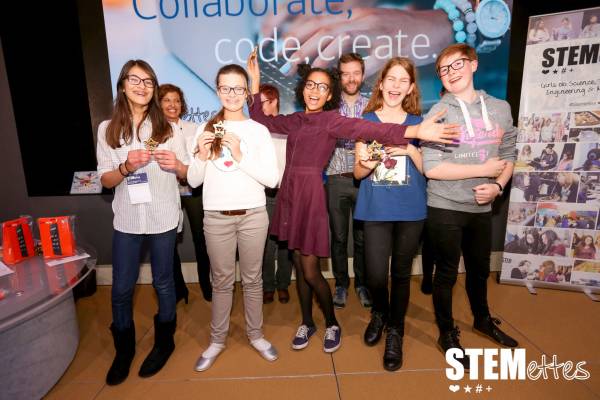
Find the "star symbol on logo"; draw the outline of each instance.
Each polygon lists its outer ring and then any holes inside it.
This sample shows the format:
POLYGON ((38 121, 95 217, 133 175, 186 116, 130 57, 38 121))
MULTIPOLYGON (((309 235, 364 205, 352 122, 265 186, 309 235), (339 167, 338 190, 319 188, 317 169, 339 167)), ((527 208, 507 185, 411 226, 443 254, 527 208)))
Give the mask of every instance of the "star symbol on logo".
POLYGON ((468 385, 464 387, 465 393, 471 393, 471 389, 473 389, 468 385))
POLYGON ((558 72, 558 70, 556 69, 552 71, 554 72, 552 73, 557 74, 558 72))
POLYGON ((573 72, 573 68, 571 68, 570 67, 569 72, 573 72))

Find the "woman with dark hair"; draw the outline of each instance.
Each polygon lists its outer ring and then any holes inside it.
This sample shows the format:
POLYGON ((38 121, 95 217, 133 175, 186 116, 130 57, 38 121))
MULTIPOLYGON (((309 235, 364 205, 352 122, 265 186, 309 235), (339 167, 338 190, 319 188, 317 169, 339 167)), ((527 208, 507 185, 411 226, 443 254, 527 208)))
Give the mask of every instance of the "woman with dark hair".
POLYGON ((293 349, 304 349, 308 344, 309 338, 317 331, 312 316, 312 297, 315 293, 325 317, 326 329, 323 348, 325 352, 334 352, 341 346, 341 330, 335 315, 331 291, 319 268, 319 257, 329 257, 329 231, 325 193, 322 181, 322 174, 334 150, 337 138, 375 140, 385 143, 406 145, 409 137, 448 143, 460 133, 455 126, 435 123, 444 113, 439 113, 419 125, 409 126, 394 124, 384 124, 357 118, 342 117, 337 110, 341 95, 341 87, 337 71, 314 68, 304 64, 299 66, 300 80, 296 88, 296 98, 303 110, 289 115, 265 116, 259 103, 260 72, 255 49, 248 60, 248 69, 251 77, 254 102, 250 107, 250 114, 253 119, 263 124, 272 131, 288 135, 286 165, 271 231, 280 240, 287 240, 289 249, 294 250, 294 263, 296 270, 296 282, 302 310, 302 322, 292 343, 293 349))
POLYGON ((116 356, 106 377, 107 385, 117 385, 126 379, 135 353, 135 331, 132 308, 132 299, 139 272, 140 254, 143 242, 149 244, 153 282, 160 308, 154 318, 155 343, 153 348, 144 361, 139 371, 141 377, 151 377, 164 366, 174 349, 175 345, 173 336, 176 328, 175 293, 173 274, 173 261, 176 236, 181 214, 181 208, 177 179, 184 179, 187 173, 187 154, 183 135, 168 122, 163 113, 158 100, 157 79, 150 65, 141 60, 130 60, 123 67, 117 81, 117 94, 111 119, 101 123, 98 129, 97 160, 99 176, 104 187, 116 189, 112 205, 114 213, 112 251, 113 280, 112 285, 112 307, 113 321, 111 329, 116 350, 116 356))
MULTIPOLYGON (((181 202, 189 220, 196 258, 199 283, 204 299, 208 301, 212 300, 212 288, 210 282, 210 263, 206 248, 203 226, 202 187, 191 189, 187 184, 186 179, 181 179, 179 188, 181 196, 181 202)), ((164 84, 159 87, 159 101, 164 114, 168 121, 174 124, 183 135, 187 143, 191 142, 199 125, 189 121, 182 120, 181 116, 187 114, 187 105, 182 90, 177 86, 170 84, 164 84)), ((174 276, 177 302, 183 299, 188 303, 188 291, 182 274, 181 261, 176 245, 174 256, 174 276)))
POLYGON ((248 88, 248 75, 242 67, 231 63, 223 67, 217 72, 216 83, 217 91, 222 108, 212 119, 198 129, 196 136, 192 143, 193 149, 192 161, 187 176, 189 183, 193 188, 203 184, 204 229, 208 253, 210 258, 213 291, 210 346, 202 353, 195 366, 195 371, 204 371, 211 367, 220 353, 224 350, 229 329, 236 269, 236 249, 239 254, 239 262, 243 290, 246 333, 251 346, 267 361, 275 361, 279 356, 274 346, 263 337, 263 311, 262 262, 269 221, 266 209, 265 187, 275 187, 279 177, 274 147, 268 131, 264 126, 246 117, 243 111, 244 106, 250 98, 248 88))
POLYGON ((579 242, 575 247, 574 252, 574 258, 591 259, 595 259, 596 253, 596 248, 594 245, 594 241, 592 235, 583 235, 579 242))
MULTIPOLYGON (((380 160, 369 153, 370 142, 356 141, 355 145, 356 155, 354 167, 354 176, 361 181, 354 214, 355 219, 364 221, 364 235, 367 285, 373 301, 371 319, 364 333, 364 343, 374 347, 379 341, 386 326, 387 328, 383 365, 386 370, 393 371, 401 368, 403 360, 402 345, 404 333, 404 321, 409 302, 411 271, 414 257, 418 250, 427 212, 426 203, 426 182, 422 172, 422 157, 416 140, 405 146, 386 146, 380 160), (391 293, 388 289, 388 277, 391 269, 391 293)), ((417 85, 416 66, 407 58, 394 57, 385 64, 373 89, 373 93, 363 113, 363 118, 371 121, 413 125, 422 122, 419 89, 417 85)))
POLYGON ((548 230, 542 233, 541 238, 542 245, 541 254, 547 256, 557 256, 566 257, 566 247, 559 238, 556 232, 552 230, 548 230))
POLYGON ((523 254, 541 254, 541 246, 539 234, 537 228, 525 229, 523 236, 512 241, 508 243, 505 247, 505 251, 510 253, 523 254))

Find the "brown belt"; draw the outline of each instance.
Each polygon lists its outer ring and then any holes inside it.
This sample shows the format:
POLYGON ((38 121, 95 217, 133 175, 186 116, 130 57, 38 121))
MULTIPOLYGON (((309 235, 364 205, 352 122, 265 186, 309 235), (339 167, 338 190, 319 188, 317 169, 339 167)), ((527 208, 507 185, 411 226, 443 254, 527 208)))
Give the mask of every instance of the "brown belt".
POLYGON ((230 216, 238 216, 245 215, 247 211, 246 209, 241 209, 243 210, 231 210, 219 211, 220 214, 230 216))

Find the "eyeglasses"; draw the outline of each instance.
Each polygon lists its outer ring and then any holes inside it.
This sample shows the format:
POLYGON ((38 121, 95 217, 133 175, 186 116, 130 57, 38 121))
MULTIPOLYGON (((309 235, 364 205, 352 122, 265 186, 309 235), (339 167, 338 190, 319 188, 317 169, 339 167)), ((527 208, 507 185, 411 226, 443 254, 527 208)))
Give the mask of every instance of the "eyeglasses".
POLYGON ((325 83, 318 83, 311 80, 307 80, 305 84, 305 88, 309 90, 314 90, 312 89, 317 88, 319 92, 324 93, 328 91, 329 89, 329 85, 325 83))
POLYGON ((438 69, 438 74, 441 78, 442 77, 448 74, 451 68, 454 70, 459 70, 463 68, 464 66, 465 61, 471 61, 470 59, 466 58, 460 58, 448 65, 440 66, 438 69))
POLYGON ((235 87, 223 86, 219 86, 218 89, 221 94, 226 95, 230 94, 232 90, 236 95, 242 95, 246 93, 246 88, 244 87, 235 87))
POLYGON ((149 78, 143 79, 137 76, 138 75, 127 75, 126 78, 127 82, 133 85, 139 85, 142 81, 144 85, 144 86, 148 88, 153 88, 155 87, 155 83, 153 79, 149 78))

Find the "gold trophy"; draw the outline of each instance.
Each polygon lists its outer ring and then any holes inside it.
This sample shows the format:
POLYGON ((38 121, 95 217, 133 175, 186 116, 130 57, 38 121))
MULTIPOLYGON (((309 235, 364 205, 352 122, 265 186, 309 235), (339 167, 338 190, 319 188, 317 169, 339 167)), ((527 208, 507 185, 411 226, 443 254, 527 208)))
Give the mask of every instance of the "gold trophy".
POLYGON ((374 161, 380 161, 384 158, 385 154, 384 146, 376 141, 374 141, 368 145, 367 150, 367 151, 369 155, 369 160, 374 161))
POLYGON ((213 125, 215 138, 211 145, 211 152, 214 160, 221 156, 222 148, 222 139, 226 132, 225 126, 223 121, 219 121, 219 122, 213 125))
POLYGON ((150 138, 146 140, 143 142, 146 150, 150 151, 152 155, 155 149, 156 150, 159 145, 159 142, 155 141, 151 136, 150 138))

